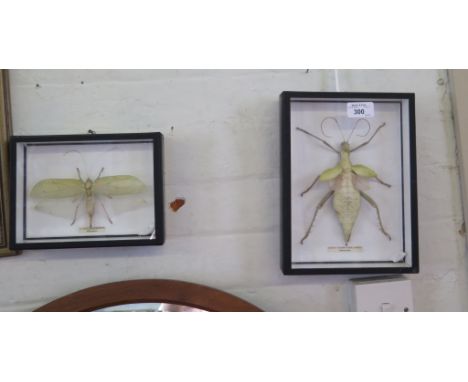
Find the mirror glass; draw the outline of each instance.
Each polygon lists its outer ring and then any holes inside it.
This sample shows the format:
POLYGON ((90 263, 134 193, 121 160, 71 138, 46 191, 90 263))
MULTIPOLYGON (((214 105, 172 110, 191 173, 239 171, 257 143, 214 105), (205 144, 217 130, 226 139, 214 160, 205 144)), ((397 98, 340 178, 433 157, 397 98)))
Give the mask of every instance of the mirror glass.
POLYGON ((206 312, 206 310, 196 308, 185 305, 174 304, 164 303, 136 303, 116 305, 96 310, 96 312, 206 312))

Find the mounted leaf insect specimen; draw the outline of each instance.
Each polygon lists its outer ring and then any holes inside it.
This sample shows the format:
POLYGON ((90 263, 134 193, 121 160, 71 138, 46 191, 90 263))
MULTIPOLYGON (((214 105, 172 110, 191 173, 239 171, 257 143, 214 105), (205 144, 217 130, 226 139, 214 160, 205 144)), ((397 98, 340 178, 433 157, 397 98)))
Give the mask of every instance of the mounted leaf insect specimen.
POLYGON ((282 117, 281 130, 282 168, 281 173, 282 201, 282 269, 285 274, 351 273, 409 273, 418 271, 418 250, 415 143, 414 95, 403 93, 341 93, 285 92, 281 96, 281 109, 282 117))
POLYGON ((360 210, 360 203, 362 198, 375 208, 380 229, 383 234, 391 241, 391 236, 386 232, 383 226, 378 205, 369 195, 358 187, 358 178, 373 178, 386 187, 391 187, 390 185, 382 181, 374 170, 362 164, 357 164, 353 165, 350 157, 351 153, 363 147, 371 142, 380 129, 384 127, 386 123, 383 123, 379 126, 368 140, 353 148, 350 145, 350 140, 359 122, 364 121, 368 123, 370 132, 371 127, 369 123, 366 119, 359 119, 355 122, 350 134, 346 139, 337 120, 332 117, 326 117, 321 123, 321 129, 323 133, 323 125, 326 120, 330 120, 334 121, 340 132, 343 139, 339 151, 325 140, 297 126, 296 129, 314 138, 339 155, 340 159, 337 165, 322 172, 305 191, 300 194, 302 196, 311 190, 314 185, 319 181, 333 181, 333 187, 321 200, 315 209, 314 215, 305 235, 301 240, 301 245, 308 236, 309 236, 318 212, 332 196, 333 198, 333 206, 336 212, 343 231, 345 245, 347 246, 351 236, 352 230, 360 210))
POLYGON ((27 249, 130 245, 153 245, 164 244, 164 234, 162 160, 162 135, 158 133, 20 137, 13 137, 11 145, 12 170, 13 180, 12 191, 16 201, 16 207, 12 214, 13 223, 12 238, 15 247, 27 249))
MULTIPOLYGON (((93 224, 93 220, 96 210, 96 204, 99 203, 107 218, 110 224, 114 224, 107 211, 101 198, 105 197, 112 199, 113 197, 124 196, 142 193, 146 187, 144 183, 135 176, 127 175, 101 176, 105 168, 102 168, 98 176, 94 181, 89 178, 83 181, 79 168, 77 170, 78 179, 62 178, 54 178, 44 179, 35 184, 30 193, 31 197, 37 199, 42 200, 73 199, 67 203, 75 204, 73 218, 70 224, 74 225, 80 208, 83 204, 88 218, 88 225, 79 229, 86 232, 95 232, 106 229, 103 227, 97 227, 93 224)), ((35 210, 47 212, 51 209, 43 207, 47 205, 43 202, 36 205, 35 210)))

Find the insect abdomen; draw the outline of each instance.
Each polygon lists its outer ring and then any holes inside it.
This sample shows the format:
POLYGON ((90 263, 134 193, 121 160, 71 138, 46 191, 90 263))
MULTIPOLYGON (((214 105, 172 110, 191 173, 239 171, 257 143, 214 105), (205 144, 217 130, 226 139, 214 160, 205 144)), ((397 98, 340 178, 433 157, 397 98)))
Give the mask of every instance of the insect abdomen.
POLYGON ((341 225, 345 239, 346 244, 349 242, 352 230, 360 209, 360 193, 355 188, 352 181, 352 174, 350 170, 345 170, 338 181, 336 187, 334 196, 333 205, 341 225))

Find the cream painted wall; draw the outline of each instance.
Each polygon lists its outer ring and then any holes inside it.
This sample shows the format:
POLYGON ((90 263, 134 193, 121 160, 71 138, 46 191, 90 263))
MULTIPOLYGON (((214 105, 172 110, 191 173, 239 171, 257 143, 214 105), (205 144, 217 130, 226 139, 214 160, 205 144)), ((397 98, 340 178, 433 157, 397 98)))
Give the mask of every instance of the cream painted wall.
MULTIPOLYGON (((165 135, 166 202, 182 195, 188 202, 177 214, 166 208, 167 240, 163 247, 85 249, 24 251, 22 256, 0 259, 0 310, 31 310, 59 296, 100 283, 137 278, 171 278, 201 283, 233 293, 269 311, 348 311, 349 276, 282 276, 279 266, 279 95, 282 90, 336 91, 335 71, 331 70, 250 70, 235 71, 187 70, 90 70, 12 70, 11 75, 14 134, 63 134, 86 133, 89 128, 101 133, 160 131, 165 135)), ((462 214, 458 168, 455 158, 455 143, 446 72, 433 70, 412 71, 364 70, 339 70, 338 75, 340 91, 416 92, 421 274, 412 275, 416 310, 468 310, 467 265, 463 238, 459 233, 462 223, 462 214)))

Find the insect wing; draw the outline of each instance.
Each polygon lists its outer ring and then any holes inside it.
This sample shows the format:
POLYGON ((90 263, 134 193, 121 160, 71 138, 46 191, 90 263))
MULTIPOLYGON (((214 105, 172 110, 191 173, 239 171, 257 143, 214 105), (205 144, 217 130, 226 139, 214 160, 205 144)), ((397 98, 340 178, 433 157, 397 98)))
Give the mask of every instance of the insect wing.
POLYGON ((136 177, 129 175, 119 175, 115 176, 108 176, 97 179, 94 183, 93 190, 98 199, 100 204, 104 204, 108 208, 111 215, 117 215, 143 208, 153 205, 152 195, 150 194, 151 189, 146 186, 141 180, 136 177), (137 193, 139 197, 135 197, 137 193))
POLYGON ((339 164, 338 166, 331 168, 328 169, 324 171, 320 174, 320 181, 327 181, 332 180, 339 176, 342 172, 343 170, 341 166, 339 164))
POLYGON ((72 199, 58 198, 56 199, 41 199, 33 206, 34 210, 43 213, 53 216, 67 219, 70 224, 76 212, 79 207, 83 208, 83 198, 72 199))
POLYGON ((136 177, 129 175, 118 175, 116 176, 108 176, 97 179, 94 183, 93 190, 96 194, 105 195, 109 197, 115 196, 119 196, 136 194, 140 193, 144 191, 146 187, 144 183, 136 177))
POLYGON ((358 190, 363 191, 367 191, 371 189, 371 186, 369 181, 368 178, 361 177, 354 174, 353 175, 352 179, 354 187, 358 190))
POLYGON ((357 164, 352 166, 352 171, 356 174, 360 176, 369 178, 376 177, 377 175, 377 173, 373 170, 370 168, 366 166, 361 164, 357 164))
POLYGON ((55 199, 62 198, 77 197, 83 194, 84 190, 83 184, 80 180, 76 179, 55 179, 51 178, 42 180, 35 184, 32 189, 30 194, 32 198, 55 199))
POLYGON ((143 208, 146 208, 154 206, 153 198, 150 193, 145 192, 145 193, 136 195, 132 195, 118 196, 110 198, 100 196, 96 199, 101 203, 104 204, 105 207, 112 216, 116 216, 143 208))

